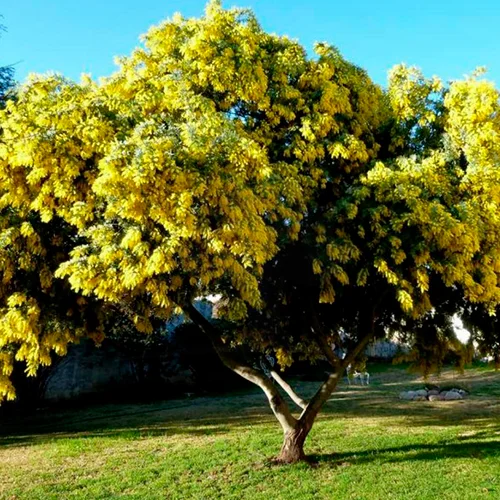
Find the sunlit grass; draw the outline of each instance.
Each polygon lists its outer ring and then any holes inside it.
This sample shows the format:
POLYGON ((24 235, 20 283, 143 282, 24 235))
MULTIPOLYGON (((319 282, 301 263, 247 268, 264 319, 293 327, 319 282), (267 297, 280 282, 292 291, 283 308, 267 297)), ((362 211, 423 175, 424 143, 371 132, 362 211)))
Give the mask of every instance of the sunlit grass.
MULTIPOLYGON (((397 399, 398 392, 422 385, 421 379, 400 369, 373 370, 373 384, 368 388, 343 386, 334 394, 314 428, 305 446, 313 463, 278 467, 269 460, 280 449, 280 431, 259 392, 251 391, 221 397, 188 399, 144 405, 111 405, 75 410, 45 412, 28 419, 3 423, 0 441, 0 497, 26 499, 106 498, 211 499, 223 498, 254 499, 371 499, 500 498, 500 375, 491 370, 468 370, 462 377, 448 371, 439 379, 443 383, 459 383, 470 388, 472 394, 467 400, 444 402, 404 402, 397 399)), ((296 384, 302 395, 312 394, 316 384, 310 382, 296 384)))

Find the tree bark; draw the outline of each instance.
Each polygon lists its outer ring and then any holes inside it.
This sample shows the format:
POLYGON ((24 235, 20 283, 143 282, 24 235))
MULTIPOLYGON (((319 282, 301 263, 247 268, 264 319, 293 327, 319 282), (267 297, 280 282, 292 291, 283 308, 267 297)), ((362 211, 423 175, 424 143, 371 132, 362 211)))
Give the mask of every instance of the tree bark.
POLYGON ((298 424, 295 428, 285 433, 282 447, 279 455, 277 459, 278 462, 286 464, 292 464, 306 459, 306 456, 304 452, 304 443, 309 430, 298 424))
POLYGON ((307 402, 299 396, 296 393, 293 389, 275 370, 271 369, 270 373, 273 378, 282 388, 288 395, 296 405, 300 407, 302 410, 306 408, 307 402))

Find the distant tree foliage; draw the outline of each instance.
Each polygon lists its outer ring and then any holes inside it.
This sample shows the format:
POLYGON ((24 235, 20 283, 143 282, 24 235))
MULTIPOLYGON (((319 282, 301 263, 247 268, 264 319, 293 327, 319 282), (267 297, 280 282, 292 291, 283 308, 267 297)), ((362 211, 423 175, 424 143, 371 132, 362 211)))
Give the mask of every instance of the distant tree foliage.
MULTIPOLYGON (((13 88, 14 84, 14 68, 8 65, 6 66, 0 66, 0 107, 4 107, 8 91, 13 88)), ((0 33, 6 29, 1 23, 0 25, 0 33)))

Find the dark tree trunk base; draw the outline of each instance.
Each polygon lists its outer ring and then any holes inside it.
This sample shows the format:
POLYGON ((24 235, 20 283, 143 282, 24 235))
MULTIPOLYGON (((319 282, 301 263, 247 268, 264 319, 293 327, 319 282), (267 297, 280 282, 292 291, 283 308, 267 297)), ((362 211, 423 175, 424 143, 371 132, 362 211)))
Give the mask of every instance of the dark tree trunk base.
POLYGON ((306 461, 307 459, 303 449, 304 443, 308 433, 302 428, 294 429, 286 433, 284 437, 284 441, 279 455, 275 460, 276 463, 285 464, 292 464, 301 461, 306 461))

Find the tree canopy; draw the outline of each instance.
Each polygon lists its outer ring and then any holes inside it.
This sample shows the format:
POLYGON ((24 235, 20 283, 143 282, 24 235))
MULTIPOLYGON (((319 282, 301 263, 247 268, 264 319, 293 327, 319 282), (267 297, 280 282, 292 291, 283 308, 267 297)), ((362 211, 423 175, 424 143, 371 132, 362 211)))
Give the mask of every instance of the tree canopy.
MULTIPOLYGON (((6 398, 15 395, 9 379, 14 359, 27 361, 29 373, 49 362, 51 349, 63 354, 68 344, 83 336, 102 337, 105 312, 111 309, 125 312, 141 332, 151 332, 151 318, 166 318, 181 309, 205 330, 225 364, 263 389, 289 440, 305 439, 318 412, 346 368, 373 337, 395 328, 410 333, 431 331, 422 327, 441 310, 453 313, 477 307, 483 315, 494 314, 500 300, 499 151, 499 91, 479 74, 447 84, 404 65, 392 69, 387 90, 373 83, 363 70, 346 61, 334 47, 319 42, 311 58, 298 42, 265 32, 247 9, 224 9, 214 0, 200 19, 186 19, 178 14, 147 32, 143 46, 122 60, 116 73, 98 83, 85 76, 79 84, 57 75, 31 76, 0 115, 0 275, 0 394, 6 398), (231 355, 231 346, 243 343, 264 354, 274 353, 282 367, 296 359, 325 357, 332 363, 333 373, 296 419, 266 375, 231 355), (220 314, 235 325, 231 332, 217 328, 193 309, 193 299, 210 294, 220 295, 220 314), (331 343, 342 343, 349 353, 342 361, 332 352, 331 343)), ((301 457, 301 448, 286 455, 293 446, 285 440, 285 462, 301 457)))

